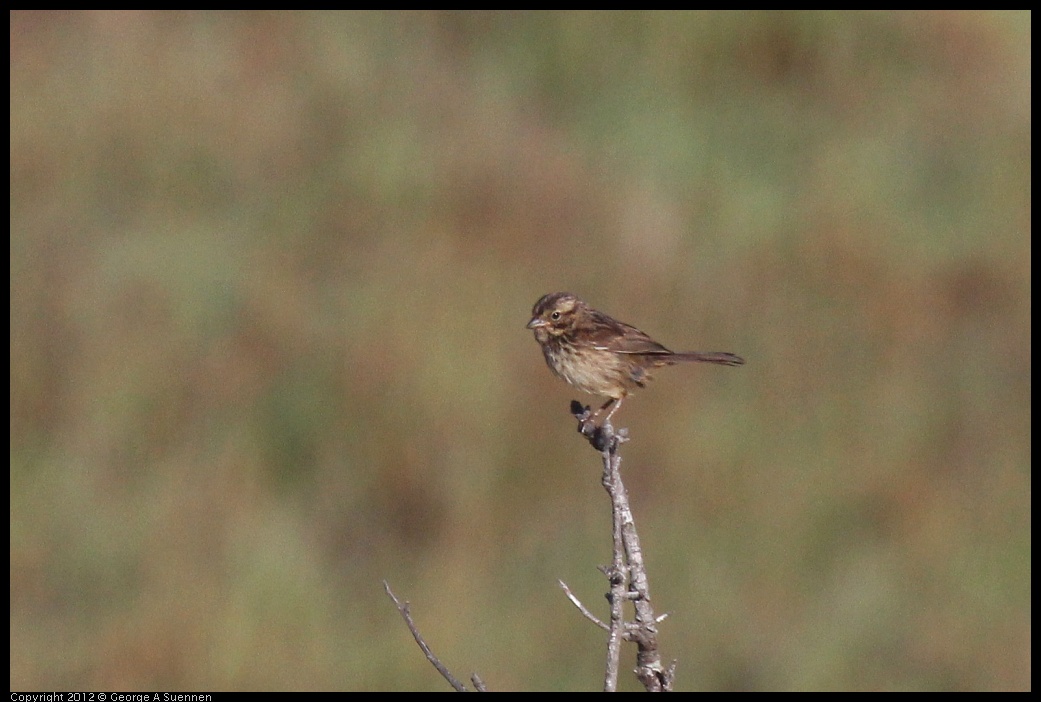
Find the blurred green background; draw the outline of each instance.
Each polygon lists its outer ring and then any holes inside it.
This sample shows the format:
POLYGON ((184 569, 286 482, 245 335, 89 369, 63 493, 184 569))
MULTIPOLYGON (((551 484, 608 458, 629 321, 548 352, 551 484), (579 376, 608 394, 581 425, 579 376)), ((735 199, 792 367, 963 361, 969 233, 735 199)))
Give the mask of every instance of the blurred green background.
POLYGON ((552 377, 525 323, 542 293, 567 289, 679 350, 731 350, 749 359, 745 368, 687 367, 667 370, 616 417, 631 432, 623 466, 647 557, 666 659, 679 659, 677 689, 1027 689, 1030 685, 1030 13, 287 13, 11 13, 11 689, 448 689, 418 649, 380 585, 387 578, 441 658, 462 678, 477 670, 492 689, 597 690, 601 685, 605 638, 562 597, 558 577, 602 614, 611 520, 598 457, 575 432, 567 401, 593 402, 552 377))

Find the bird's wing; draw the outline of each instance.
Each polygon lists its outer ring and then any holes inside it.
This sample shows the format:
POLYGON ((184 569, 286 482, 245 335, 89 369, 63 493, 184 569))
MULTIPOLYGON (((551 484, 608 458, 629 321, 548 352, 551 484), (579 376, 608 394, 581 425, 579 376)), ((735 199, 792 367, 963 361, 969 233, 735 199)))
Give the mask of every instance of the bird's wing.
POLYGON ((592 342, 595 348, 623 354, 637 354, 664 355, 672 353, 671 351, 641 331, 629 325, 612 320, 611 328, 603 327, 593 334, 592 342))

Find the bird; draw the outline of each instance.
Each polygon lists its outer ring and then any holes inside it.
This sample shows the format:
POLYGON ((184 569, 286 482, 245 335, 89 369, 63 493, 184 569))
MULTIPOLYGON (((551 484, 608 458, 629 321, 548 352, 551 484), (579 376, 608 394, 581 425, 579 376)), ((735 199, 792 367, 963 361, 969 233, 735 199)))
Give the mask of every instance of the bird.
POLYGON ((746 360, 730 352, 674 352, 638 329, 591 307, 576 296, 567 292, 545 294, 533 306, 531 318, 526 327, 533 330, 535 338, 540 345, 547 365, 554 374, 579 390, 609 399, 591 416, 592 422, 605 411, 609 410, 602 424, 608 423, 625 398, 638 388, 643 388, 651 378, 651 372, 661 367, 687 362, 701 362, 730 366, 743 366, 746 360))

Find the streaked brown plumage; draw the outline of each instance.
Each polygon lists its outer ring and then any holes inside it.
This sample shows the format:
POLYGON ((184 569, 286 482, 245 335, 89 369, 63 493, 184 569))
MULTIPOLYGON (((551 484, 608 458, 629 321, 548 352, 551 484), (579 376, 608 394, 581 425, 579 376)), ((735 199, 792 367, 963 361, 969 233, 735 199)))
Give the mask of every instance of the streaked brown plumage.
POLYGON ((534 306, 528 326, 541 346, 547 365, 557 376, 584 392, 609 398, 596 415, 613 406, 604 421, 608 421, 627 395, 646 384, 653 369, 682 362, 703 362, 734 366, 744 365, 744 359, 731 353, 719 352, 673 352, 641 331, 592 308, 571 293, 559 292, 545 295, 534 306))

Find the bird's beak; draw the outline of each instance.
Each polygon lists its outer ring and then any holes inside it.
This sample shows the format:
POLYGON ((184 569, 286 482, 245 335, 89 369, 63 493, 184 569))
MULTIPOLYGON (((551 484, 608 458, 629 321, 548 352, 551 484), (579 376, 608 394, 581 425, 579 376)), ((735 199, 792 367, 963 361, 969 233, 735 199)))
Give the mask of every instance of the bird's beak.
POLYGON ((536 316, 534 317, 527 323, 526 328, 531 329, 536 329, 541 327, 548 326, 548 322, 541 318, 536 316))

